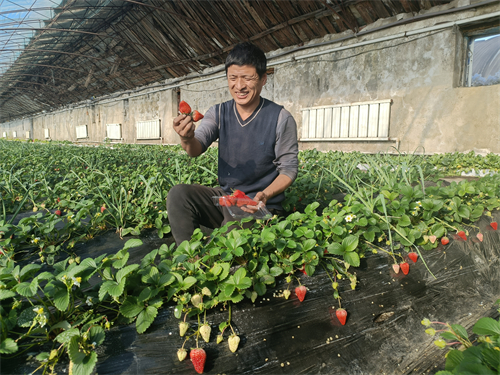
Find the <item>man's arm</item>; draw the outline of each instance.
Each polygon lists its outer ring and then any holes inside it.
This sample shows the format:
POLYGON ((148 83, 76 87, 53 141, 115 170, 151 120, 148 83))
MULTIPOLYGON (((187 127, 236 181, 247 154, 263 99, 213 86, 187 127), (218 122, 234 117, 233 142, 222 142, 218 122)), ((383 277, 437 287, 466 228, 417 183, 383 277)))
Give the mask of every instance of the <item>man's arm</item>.
POLYGON ((293 182, 291 178, 284 174, 279 174, 276 178, 269 186, 262 191, 257 193, 254 199, 255 201, 262 201, 265 205, 268 200, 277 195, 285 191, 293 182))

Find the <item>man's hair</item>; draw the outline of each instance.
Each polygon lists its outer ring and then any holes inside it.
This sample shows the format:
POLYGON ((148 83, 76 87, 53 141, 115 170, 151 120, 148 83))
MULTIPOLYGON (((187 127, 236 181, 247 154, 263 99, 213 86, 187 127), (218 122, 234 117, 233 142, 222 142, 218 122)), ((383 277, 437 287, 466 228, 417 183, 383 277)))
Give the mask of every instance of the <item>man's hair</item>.
POLYGON ((264 53, 261 49, 249 42, 244 42, 236 45, 230 52, 226 59, 225 66, 226 76, 228 69, 231 65, 239 65, 237 66, 249 65, 255 67, 256 71, 260 78, 265 74, 267 67, 267 59, 264 53))

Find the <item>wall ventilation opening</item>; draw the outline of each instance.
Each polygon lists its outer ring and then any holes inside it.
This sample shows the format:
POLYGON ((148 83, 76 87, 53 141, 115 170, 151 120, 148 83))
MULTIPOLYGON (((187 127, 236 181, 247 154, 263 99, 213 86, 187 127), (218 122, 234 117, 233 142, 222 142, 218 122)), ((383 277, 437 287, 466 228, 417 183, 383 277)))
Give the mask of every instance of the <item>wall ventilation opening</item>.
POLYGON ((45 139, 49 139, 50 137, 49 133, 49 129, 45 128, 47 129, 44 129, 44 135, 45 139))
POLYGON ((26 139, 30 139, 30 131, 26 131, 25 135, 26 137, 26 139))
POLYGON ((121 124, 107 124, 106 127, 106 137, 111 140, 122 140, 121 124))
POLYGON ((81 125, 75 127, 76 129, 76 138, 79 139, 84 138, 88 138, 87 125, 81 125))
POLYGON ((137 121, 136 126, 137 133, 136 138, 137 140, 154 139, 160 139, 161 135, 160 128, 161 130, 160 122, 160 118, 155 120, 143 121, 137 121))
POLYGON ((391 99, 376 101, 362 102, 305 108, 301 110, 302 114, 302 134, 301 141, 372 141, 389 140, 389 127, 391 99))

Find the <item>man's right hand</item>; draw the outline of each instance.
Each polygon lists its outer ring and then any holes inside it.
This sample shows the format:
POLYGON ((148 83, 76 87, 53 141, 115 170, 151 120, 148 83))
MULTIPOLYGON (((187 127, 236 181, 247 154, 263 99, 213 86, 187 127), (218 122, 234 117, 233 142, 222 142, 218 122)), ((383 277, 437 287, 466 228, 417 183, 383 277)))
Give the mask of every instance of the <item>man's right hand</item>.
POLYGON ((181 140, 185 142, 190 140, 194 138, 195 129, 195 125, 190 115, 181 114, 173 120, 173 126, 174 130, 178 133, 181 138, 181 140))

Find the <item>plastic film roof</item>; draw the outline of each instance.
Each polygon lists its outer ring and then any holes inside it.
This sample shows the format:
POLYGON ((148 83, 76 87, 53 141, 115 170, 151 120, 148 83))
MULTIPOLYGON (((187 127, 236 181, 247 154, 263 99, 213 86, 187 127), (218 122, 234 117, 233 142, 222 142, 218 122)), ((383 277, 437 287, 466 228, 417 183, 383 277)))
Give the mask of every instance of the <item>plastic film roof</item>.
POLYGON ((251 41, 267 52, 303 44, 315 39, 349 30, 357 33, 370 23, 402 13, 417 13, 437 5, 448 3, 452 0, 395 0, 373 1, 346 0, 103 0, 0 0, 0 123, 120 91, 129 90, 168 79, 186 76, 223 63, 228 52, 240 41, 251 41))

